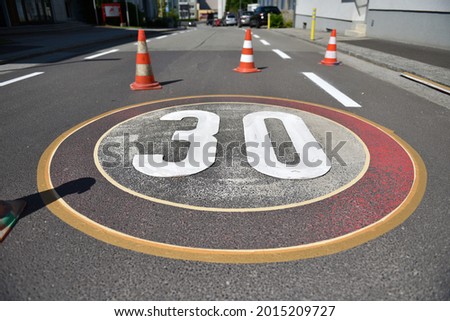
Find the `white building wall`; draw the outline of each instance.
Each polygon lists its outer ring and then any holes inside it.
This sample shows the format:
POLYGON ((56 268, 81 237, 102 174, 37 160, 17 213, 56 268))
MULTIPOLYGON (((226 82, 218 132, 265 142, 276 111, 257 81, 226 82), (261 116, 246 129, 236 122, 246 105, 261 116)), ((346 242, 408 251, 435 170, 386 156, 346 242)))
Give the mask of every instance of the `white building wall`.
POLYGON ((354 23, 363 22, 366 20, 367 4, 368 0, 298 0, 295 10, 295 26, 298 28, 310 28, 311 24, 311 19, 313 8, 316 8, 316 30, 334 29, 343 30, 351 28, 354 23))
POLYGON ((371 37, 422 45, 438 47, 446 49, 450 49, 450 0, 429 0, 425 1, 417 0, 370 0, 367 18, 367 36, 371 37))
POLYGON ((419 11, 438 11, 445 12, 450 10, 450 0, 370 0, 370 9, 375 10, 396 10, 419 11))
POLYGON ((297 0, 295 11, 295 27, 310 29, 311 25, 311 17, 313 8, 317 8, 316 19, 316 30, 337 29, 338 34, 347 32, 351 29, 363 30, 361 35, 389 40, 440 47, 445 49, 450 48, 450 0, 297 0))
POLYGON ((296 14, 311 16, 314 7, 317 9, 317 17, 324 18, 340 20, 348 21, 352 21, 357 20, 364 21, 365 17, 365 11, 362 16, 358 14, 357 9, 354 2, 344 2, 340 0, 314 1, 315 0, 300 0, 297 5, 296 14))

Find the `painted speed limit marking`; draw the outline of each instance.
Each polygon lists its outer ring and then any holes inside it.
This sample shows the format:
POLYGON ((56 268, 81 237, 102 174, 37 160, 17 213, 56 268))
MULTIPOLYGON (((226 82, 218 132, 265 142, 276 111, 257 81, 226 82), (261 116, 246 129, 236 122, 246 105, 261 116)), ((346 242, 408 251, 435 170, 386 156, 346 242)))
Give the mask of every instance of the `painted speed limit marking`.
MULTIPOLYGON (((303 179, 320 177, 330 170, 331 165, 322 149, 300 117, 287 113, 266 111, 251 113, 243 117, 246 147, 245 146, 248 163, 260 172, 273 177, 284 179, 303 179), (265 119, 276 119, 282 121, 296 150, 300 155, 300 162, 295 165, 288 165, 279 161, 270 145, 269 133, 264 122, 265 119), (302 154, 308 144, 316 148, 310 153, 313 161, 309 160, 307 150, 302 154)), ((213 136, 219 132, 220 117, 216 114, 202 110, 173 111, 160 118, 160 120, 180 120, 190 117, 197 118, 197 124, 195 129, 187 131, 176 131, 172 137, 172 141, 185 141, 190 143, 186 158, 177 162, 170 162, 163 160, 163 155, 142 154, 134 155, 133 160, 133 168, 147 175, 157 177, 167 177, 186 176, 196 174, 212 166, 215 162, 217 150, 217 139, 213 136)))
POLYGON ((95 161, 98 169, 112 184, 131 194, 159 203, 198 210, 235 212, 283 209, 310 203, 337 193, 354 184, 368 168, 369 156, 366 147, 356 135, 341 125, 322 117, 302 111, 261 104, 228 102, 224 103, 207 103, 178 106, 145 113, 122 122, 110 129, 99 139, 94 152, 95 161), (336 169, 327 175, 333 163, 336 169), (160 189, 161 185, 174 187, 160 189))
POLYGON ((122 108, 99 116, 75 127, 62 135, 46 150, 39 163, 38 180, 40 191, 51 190, 60 185, 78 179, 93 178, 96 182, 87 193, 66 196, 48 205, 49 209, 68 224, 95 238, 125 248, 149 254, 173 258, 214 262, 241 263, 285 261, 331 254, 359 245, 388 231, 403 222, 417 207, 425 190, 426 170, 418 154, 397 136, 378 125, 349 113, 309 103, 274 98, 246 96, 200 96, 157 101, 122 108))

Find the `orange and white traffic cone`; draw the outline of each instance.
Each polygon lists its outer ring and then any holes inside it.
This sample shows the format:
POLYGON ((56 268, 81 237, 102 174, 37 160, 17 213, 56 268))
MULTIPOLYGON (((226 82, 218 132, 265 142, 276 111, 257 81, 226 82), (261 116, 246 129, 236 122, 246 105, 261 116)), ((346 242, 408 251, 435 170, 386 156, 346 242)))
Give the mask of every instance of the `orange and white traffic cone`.
POLYGON ((0 200, 0 242, 4 241, 3 240, 15 224, 26 205, 26 203, 24 200, 4 201, 0 200))
POLYGON ((331 34, 325 55, 324 59, 319 63, 330 66, 337 65, 341 64, 342 63, 337 61, 336 42, 336 29, 333 29, 331 33, 331 34))
POLYGON ((246 30, 245 38, 242 51, 240 60, 240 64, 237 68, 233 69, 234 71, 242 73, 251 73, 258 72, 262 71, 258 69, 255 66, 253 56, 252 38, 250 29, 246 30))
POLYGON ((136 71, 135 82, 129 85, 132 90, 143 90, 160 89, 163 87, 157 82, 156 82, 152 71, 150 55, 147 48, 146 38, 144 30, 140 29, 138 33, 137 53, 136 58, 136 71))

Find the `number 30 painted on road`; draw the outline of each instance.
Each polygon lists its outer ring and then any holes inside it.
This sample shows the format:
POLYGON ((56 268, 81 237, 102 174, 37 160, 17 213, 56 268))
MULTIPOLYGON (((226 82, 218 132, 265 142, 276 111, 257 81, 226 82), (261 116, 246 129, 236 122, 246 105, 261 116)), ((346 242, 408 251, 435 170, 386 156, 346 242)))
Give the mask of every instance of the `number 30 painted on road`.
MULTIPOLYGON (((248 114, 243 118, 244 130, 248 162, 255 170, 269 176, 282 179, 308 179, 320 177, 328 172, 331 167, 330 163, 320 145, 315 139, 302 119, 298 116, 282 112, 261 111, 248 114), (300 158, 300 162, 295 165, 289 165, 279 162, 269 140, 269 134, 265 123, 265 119, 276 119, 282 122, 300 158), (308 155, 304 155, 306 150, 308 155)), ((133 159, 133 167, 140 172, 153 177, 166 177, 189 176, 200 172, 210 167, 216 161, 217 139, 213 136, 219 132, 220 117, 215 113, 199 110, 190 110, 186 111, 178 111, 167 114, 159 119, 164 120, 181 120, 188 117, 192 117, 198 120, 196 129, 184 131, 175 131, 171 140, 191 142, 186 158, 178 162, 166 162, 161 154, 153 154, 135 155, 133 159)))

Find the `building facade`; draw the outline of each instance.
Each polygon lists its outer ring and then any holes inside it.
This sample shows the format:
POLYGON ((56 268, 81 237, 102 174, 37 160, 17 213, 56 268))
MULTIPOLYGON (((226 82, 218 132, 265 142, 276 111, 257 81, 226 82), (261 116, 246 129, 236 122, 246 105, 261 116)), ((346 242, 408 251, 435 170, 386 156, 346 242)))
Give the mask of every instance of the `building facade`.
POLYGON ((313 8, 316 8, 316 30, 337 29, 338 33, 356 36, 365 36, 422 45, 432 46, 450 49, 450 37, 448 36, 450 28, 450 0, 444 0, 332 0, 297 0, 298 4, 295 9, 295 28, 310 28, 313 8))
POLYGON ((199 20, 201 20, 206 21, 209 13, 210 14, 218 13, 218 1, 216 0, 198 0, 198 6, 199 10, 198 15, 199 20))
POLYGON ((179 0, 178 5, 179 3, 178 12, 180 19, 185 20, 196 20, 198 17, 198 13, 197 0, 179 0))
MULTIPOLYGON (((258 0, 257 3, 261 6, 277 6, 281 11, 294 10, 296 2, 295 0, 258 0)), ((300 0, 296 0, 298 1, 300 0)))
MULTIPOLYGON (((101 12, 102 4, 113 3, 121 3, 125 9, 125 1, 113 0, 0 0, 0 27, 10 27, 22 25, 39 24, 60 23, 70 21, 80 21, 94 24, 101 21, 101 12)), ((158 0, 129 0, 127 4, 131 4, 136 8, 143 12, 148 21, 158 16, 158 0)))
POLYGON ((93 2, 89 0, 0 0, 0 26, 5 27, 9 27, 23 25, 41 24, 58 23, 70 21, 76 21, 91 22, 95 21, 95 12, 93 2))

